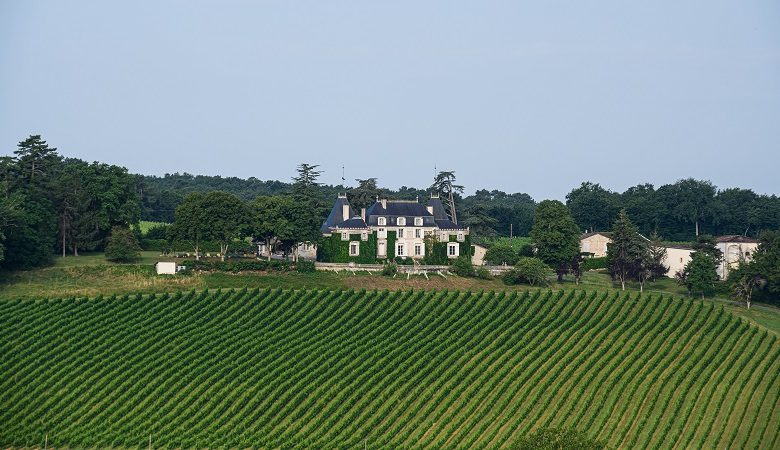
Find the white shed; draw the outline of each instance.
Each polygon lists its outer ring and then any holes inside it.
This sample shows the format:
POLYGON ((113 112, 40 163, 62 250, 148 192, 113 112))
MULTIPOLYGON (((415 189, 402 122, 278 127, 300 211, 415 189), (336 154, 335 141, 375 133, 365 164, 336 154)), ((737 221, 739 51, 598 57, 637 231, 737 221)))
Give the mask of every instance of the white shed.
POLYGON ((156 272, 158 274, 176 274, 177 270, 177 266, 176 262, 164 262, 160 261, 155 264, 156 272))

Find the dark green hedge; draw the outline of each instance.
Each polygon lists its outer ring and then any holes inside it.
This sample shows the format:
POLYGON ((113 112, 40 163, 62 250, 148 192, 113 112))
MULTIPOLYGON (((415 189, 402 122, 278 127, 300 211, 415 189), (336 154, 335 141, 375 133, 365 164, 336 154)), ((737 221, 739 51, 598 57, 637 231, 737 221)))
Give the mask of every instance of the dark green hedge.
MULTIPOLYGON (((230 272, 234 273, 248 271, 278 271, 285 272, 295 269, 295 263, 290 261, 278 260, 233 260, 227 261, 195 260, 182 261, 181 265, 186 266, 188 270, 230 272)), ((306 261, 301 263, 305 265, 306 261)))
POLYGON ((581 270, 584 271, 602 269, 607 269, 607 257, 594 257, 592 258, 587 258, 583 259, 581 266, 581 270))

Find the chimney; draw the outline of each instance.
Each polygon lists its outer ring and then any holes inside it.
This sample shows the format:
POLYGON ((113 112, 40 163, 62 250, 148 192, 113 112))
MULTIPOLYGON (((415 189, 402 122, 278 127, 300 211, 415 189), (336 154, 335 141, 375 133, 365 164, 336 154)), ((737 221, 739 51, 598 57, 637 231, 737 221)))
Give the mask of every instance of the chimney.
POLYGON ((349 209, 350 209, 349 205, 345 203, 342 207, 342 217, 345 221, 349 219, 350 219, 349 213, 349 209))
POLYGON ((381 203, 383 208, 386 209, 387 207, 387 200, 388 199, 385 198, 381 199, 381 203))
POLYGON ((364 207, 362 208, 361 209, 361 217, 363 220, 364 222, 366 219, 366 208, 364 207))

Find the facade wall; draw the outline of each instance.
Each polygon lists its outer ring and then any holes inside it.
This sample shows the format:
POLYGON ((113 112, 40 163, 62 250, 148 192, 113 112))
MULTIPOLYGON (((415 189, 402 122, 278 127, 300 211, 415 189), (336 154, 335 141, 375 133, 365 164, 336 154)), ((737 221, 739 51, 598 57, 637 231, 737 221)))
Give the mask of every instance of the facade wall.
POLYGON ((596 234, 580 240, 580 251, 584 253, 592 253, 596 257, 605 257, 607 254, 607 244, 611 242, 611 239, 601 234, 596 234))
POLYGON ((488 249, 480 245, 473 245, 472 247, 473 251, 471 260, 473 265, 477 266, 481 266, 485 264, 485 255, 488 249))
POLYGON ((669 267, 667 273, 667 277, 673 278, 678 271, 682 271, 691 259, 691 256, 694 250, 688 249, 683 249, 679 248, 667 247, 666 250, 667 254, 664 260, 664 265, 669 267))
POLYGON ((723 253, 723 260, 717 270, 718 276, 722 279, 726 279, 731 269, 736 268, 743 259, 749 261, 756 250, 758 246, 758 243, 750 243, 722 242, 717 244, 717 248, 723 253))

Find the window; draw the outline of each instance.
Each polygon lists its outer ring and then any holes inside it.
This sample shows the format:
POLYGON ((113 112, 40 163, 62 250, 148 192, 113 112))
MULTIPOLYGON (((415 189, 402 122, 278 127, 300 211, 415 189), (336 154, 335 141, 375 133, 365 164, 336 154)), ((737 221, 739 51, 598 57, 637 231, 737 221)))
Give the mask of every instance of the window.
POLYGON ((384 217, 379 217, 378 220, 378 225, 381 226, 386 226, 386 218, 384 217))
POLYGON ((446 232, 442 232, 444 233, 441 233, 441 237, 440 240, 444 242, 448 241, 449 238, 447 233, 446 232))
POLYGON ((353 242, 355 241, 351 242, 350 241, 349 255, 352 256, 359 256, 359 246, 360 248, 359 242, 353 242))
POLYGON ((397 237, 400 238, 404 238, 404 230, 403 228, 399 228, 397 232, 397 237))
POLYGON ((349 235, 348 232, 343 232, 342 231, 341 236, 342 241, 347 241, 349 239, 349 235))
POLYGON ((457 241, 459 242, 463 242, 464 240, 464 234, 463 232, 459 232, 457 235, 457 241))
POLYGON ((387 233, 385 228, 379 228, 378 231, 378 238, 382 238, 383 239, 387 238, 387 233))
POLYGON ((367 241, 368 239, 368 233, 367 231, 363 231, 362 233, 361 231, 361 240, 363 241, 367 241))
POLYGON ((380 242, 378 245, 378 252, 377 252, 379 256, 386 256, 386 245, 384 242, 380 242))
POLYGON ((414 255, 417 256, 421 256, 422 254, 422 246, 419 244, 415 244, 414 249, 414 255))
POLYGON ((414 220, 414 225, 417 226, 422 226, 423 222, 423 221, 422 217, 416 217, 414 220))
POLYGON ((454 243, 449 243, 448 246, 448 256, 451 257, 457 257, 459 252, 459 248, 458 244, 454 243))
POLYGON ((397 220, 397 225, 400 226, 405 226, 406 224, 406 222, 405 217, 398 217, 397 220))
POLYGON ((404 256, 404 244, 398 244, 397 246, 397 250, 396 255, 399 256, 404 256))
POLYGON ((421 238, 422 232, 422 230, 418 228, 419 229, 415 229, 415 238, 421 238))

